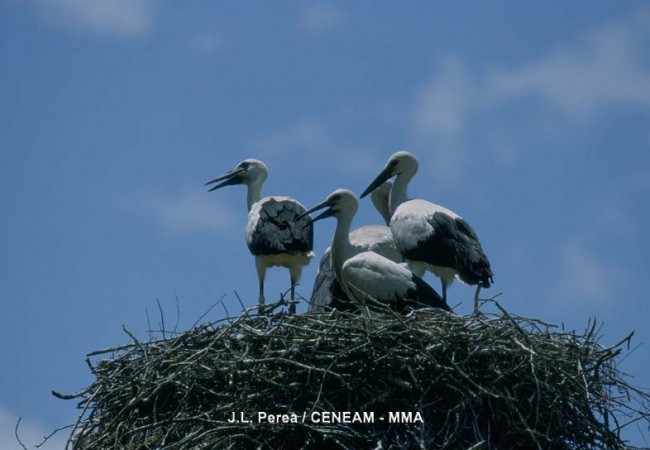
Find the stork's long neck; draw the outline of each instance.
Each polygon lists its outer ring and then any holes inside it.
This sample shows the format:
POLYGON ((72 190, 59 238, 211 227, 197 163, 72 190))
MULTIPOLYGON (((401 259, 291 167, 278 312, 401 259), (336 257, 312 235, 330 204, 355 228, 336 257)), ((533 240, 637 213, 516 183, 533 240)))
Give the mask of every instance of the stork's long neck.
POLYGON ((349 240, 349 236, 353 215, 342 215, 337 218, 337 223, 331 248, 331 256, 334 269, 338 279, 340 280, 341 276, 342 267, 345 261, 355 253, 355 249, 349 240))
POLYGON ((408 184, 415 173, 403 172, 398 174, 391 189, 389 197, 389 204, 391 216, 399 205, 409 200, 407 192, 408 184))
POLYGON ((258 182, 254 183, 248 185, 247 196, 247 206, 249 212, 253 205, 258 202, 261 198, 261 193, 263 182, 258 182))
POLYGON ((390 223, 391 216, 388 201, 389 203, 389 199, 385 197, 373 196, 372 195, 371 199, 376 209, 379 213, 384 221, 384 223, 388 226, 390 223))

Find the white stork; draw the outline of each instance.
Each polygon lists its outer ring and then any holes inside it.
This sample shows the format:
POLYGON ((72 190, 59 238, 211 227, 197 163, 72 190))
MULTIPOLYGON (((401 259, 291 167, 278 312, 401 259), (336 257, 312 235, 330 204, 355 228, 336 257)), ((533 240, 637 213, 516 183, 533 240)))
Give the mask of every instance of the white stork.
MULTIPOLYGON (((373 204, 384 220, 385 225, 374 224, 360 227, 351 232, 349 238, 353 245, 379 254, 397 263, 402 262, 402 256, 396 246, 390 229, 388 225, 390 221, 389 205, 389 196, 393 181, 389 180, 382 184, 370 194, 373 204)), ((327 307, 339 309, 346 309, 351 306, 350 300, 341 288, 337 280, 331 261, 330 247, 322 256, 309 303, 308 311, 322 311, 327 307)))
POLYGON ((421 199, 409 199, 407 193, 408 183, 418 170, 418 162, 414 155, 404 150, 391 155, 383 170, 361 195, 362 198, 371 192, 388 179, 396 176, 390 195, 389 204, 391 215, 390 227, 397 246, 413 271, 419 276, 423 276, 426 269, 441 278, 443 299, 446 302, 446 290, 456 276, 464 283, 477 286, 474 298, 474 311, 478 312, 478 298, 481 287, 489 287, 494 278, 488 258, 483 251, 477 235, 470 225, 457 214, 449 209, 421 199))
POLYGON ((261 198, 262 186, 268 175, 268 170, 264 162, 254 159, 246 159, 237 165, 234 169, 223 175, 210 181, 206 185, 221 182, 210 189, 211 191, 230 185, 245 184, 247 188, 247 196, 248 218, 246 228, 246 242, 250 251, 255 257, 256 268, 259 281, 259 302, 261 306, 265 303, 264 290, 264 283, 267 267, 280 266, 288 268, 290 273, 291 299, 289 313, 295 313, 295 287, 301 277, 303 268, 313 257, 313 228, 309 218, 301 217, 307 210, 293 198, 284 196, 269 196, 261 198))
POLYGON ((353 244, 349 237, 352 220, 358 208, 358 200, 350 190, 338 189, 327 197, 325 201, 306 212, 311 213, 322 209, 329 208, 313 220, 314 222, 333 215, 338 220, 331 248, 331 257, 337 279, 346 295, 358 304, 364 304, 368 301, 375 301, 392 306, 423 305, 441 308, 450 311, 449 307, 442 300, 436 291, 420 278, 401 265, 374 252, 353 244))

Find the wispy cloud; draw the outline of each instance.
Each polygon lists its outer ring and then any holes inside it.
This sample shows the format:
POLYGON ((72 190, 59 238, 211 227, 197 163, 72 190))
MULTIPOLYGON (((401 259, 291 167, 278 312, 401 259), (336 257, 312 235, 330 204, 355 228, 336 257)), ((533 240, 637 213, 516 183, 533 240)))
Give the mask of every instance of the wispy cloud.
POLYGON ((496 100, 528 95, 535 96, 564 114, 575 117, 589 117, 610 106, 639 106, 650 109, 650 70, 646 56, 650 48, 650 8, 643 8, 628 17, 593 31, 577 41, 561 45, 546 56, 510 70, 502 68, 494 70, 487 83, 488 90, 496 100))
POLYGON ((252 148, 263 158, 279 160, 290 160, 290 166, 299 166, 307 170, 321 169, 324 156, 328 158, 328 165, 343 173, 364 174, 364 170, 368 176, 383 165, 383 159, 377 157, 376 149, 370 149, 367 143, 359 142, 343 130, 335 120, 301 120, 288 126, 251 139, 248 145, 252 148))
POLYGON ((200 232, 216 232, 233 230, 237 224, 237 218, 242 214, 235 214, 216 196, 209 195, 204 191, 187 189, 178 193, 169 195, 157 194, 150 194, 145 196, 139 201, 138 208, 143 211, 154 216, 162 228, 169 232, 185 234, 200 232))
POLYGON ((425 137, 430 134, 435 136, 440 135, 455 136, 464 129, 467 119, 467 113, 475 95, 473 91, 477 85, 470 77, 464 60, 454 55, 448 55, 439 59, 434 72, 435 76, 418 90, 414 106, 415 120, 414 124, 416 132, 425 137))
POLYGON ((299 12, 298 21, 300 28, 308 32, 315 33, 322 33, 337 28, 345 23, 346 17, 342 10, 331 4, 325 3, 314 3, 311 2, 303 4, 299 12))
POLYGON ((470 113, 478 100, 476 90, 478 86, 476 81, 471 78, 463 58, 449 54, 438 61, 433 78, 425 83, 417 90, 412 109, 412 133, 416 147, 428 149, 430 172, 434 173, 437 180, 453 182, 463 170, 470 153, 462 139, 470 118, 470 113))
MULTIPOLYGON (((20 447, 15 435, 15 428, 18 420, 17 416, 0 406, 0 448, 5 449, 11 449, 20 447)), ((21 440, 28 448, 33 448, 42 442, 45 436, 49 435, 53 430, 49 429, 26 418, 22 418, 18 432, 21 440)), ((64 448, 68 436, 65 430, 56 434, 38 448, 44 450, 60 450, 64 448)))
POLYGON ((199 54, 213 54, 224 50, 228 48, 228 42, 222 34, 214 30, 206 30, 204 31, 195 33, 189 38, 188 43, 189 49, 193 52, 199 54))
POLYGON ((514 167, 518 157, 516 148, 510 143, 507 135, 494 133, 485 124, 504 114, 517 103, 525 99, 532 100, 526 114, 555 121, 559 112, 567 119, 577 119, 584 123, 610 107, 628 107, 650 109, 650 65, 646 56, 650 51, 650 8, 644 7, 625 17, 584 34, 577 40, 558 44, 555 48, 543 55, 530 58, 510 67, 470 67, 461 55, 446 55, 439 58, 429 79, 424 81, 415 91, 415 96, 406 115, 411 118, 411 137, 416 146, 430 152, 430 169, 438 180, 454 182, 465 177, 472 162, 482 156, 471 145, 471 137, 479 129, 490 136, 492 145, 484 144, 480 151, 489 152, 493 160, 504 167, 514 167))
MULTIPOLYGON (((559 111, 562 123, 579 118, 582 124, 610 106, 650 108, 650 67, 644 55, 650 51, 650 8, 642 8, 614 22, 584 33, 578 39, 557 44, 547 52, 526 58, 511 66, 470 65, 462 55, 446 54, 437 59, 431 74, 412 90, 412 97, 402 104, 384 99, 390 104, 387 109, 401 112, 387 125, 398 128, 403 135, 402 145, 417 152, 421 160, 421 170, 431 175, 434 180, 447 184, 457 184, 468 176, 473 168, 486 161, 505 169, 515 168, 525 152, 519 142, 522 133, 528 139, 537 133, 546 132, 540 124, 558 122, 559 111), (513 117, 513 110, 522 111, 518 104, 527 100, 525 111, 513 117), (522 123, 539 129, 519 130, 522 123)), ((357 126, 356 134, 350 133, 343 122, 349 118, 344 114, 313 120, 302 119, 288 126, 254 138, 248 142, 256 152, 276 158, 286 157, 307 167, 321 161, 323 154, 331 155, 331 161, 342 170, 353 168, 358 171, 367 167, 381 167, 385 161, 376 154, 381 144, 361 135, 357 126)), ((331 13, 318 12, 320 7, 306 6, 302 15, 304 24, 318 22, 312 17, 325 16, 331 13)))
POLYGON ((587 248, 584 244, 574 240, 566 243, 561 252, 560 276, 557 284, 560 297, 564 300, 594 304, 604 304, 610 300, 619 284, 621 276, 617 269, 609 264, 587 248))
POLYGON ((62 27, 70 28, 93 34, 127 38, 140 37, 150 32, 154 28, 155 9, 156 5, 153 0, 29 0, 37 9, 42 18, 48 23, 62 27))
POLYGON ((274 131, 268 134, 254 138, 251 142, 251 146, 257 148, 262 152, 271 156, 278 156, 284 154, 301 152, 310 156, 313 156, 328 149, 332 144, 332 138, 327 126, 324 122, 316 120, 302 120, 283 129, 274 131))

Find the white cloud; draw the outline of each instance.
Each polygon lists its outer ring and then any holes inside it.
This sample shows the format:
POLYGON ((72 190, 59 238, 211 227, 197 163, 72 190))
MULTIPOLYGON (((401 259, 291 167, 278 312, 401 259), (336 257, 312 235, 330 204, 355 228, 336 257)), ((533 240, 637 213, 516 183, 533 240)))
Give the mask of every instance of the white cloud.
POLYGON ((301 120, 284 128, 251 139, 248 145, 253 150, 263 159, 267 158, 278 161, 278 166, 284 158, 287 167, 300 167, 306 171, 313 171, 322 170, 323 165, 326 161, 328 167, 332 168, 341 173, 353 173, 360 177, 372 175, 382 167, 385 162, 383 157, 377 155, 377 148, 371 149, 367 143, 361 143, 357 142, 340 129, 335 120, 326 121, 313 119, 314 120, 301 120))
POLYGON ((415 117, 415 131, 419 134, 425 136, 431 134, 435 136, 440 135, 454 136, 463 131, 467 118, 467 112, 472 103, 475 84, 470 78, 465 62, 459 56, 449 55, 439 60, 435 70, 435 77, 419 89, 414 107, 415 117))
MULTIPOLYGON (((405 106, 391 101, 388 109, 399 112, 387 126, 397 126, 404 134, 403 144, 420 155, 421 171, 429 174, 437 182, 456 185, 468 175, 469 171, 487 159, 501 168, 514 169, 522 157, 519 125, 524 124, 541 128, 523 131, 526 137, 547 131, 543 126, 564 122, 566 118, 588 119, 612 105, 650 108, 650 66, 645 55, 650 39, 650 9, 638 10, 616 22, 584 34, 579 39, 559 44, 545 54, 526 58, 513 67, 471 67, 461 55, 447 54, 438 59, 431 76, 413 91, 413 96, 405 106), (518 101, 533 99, 523 118, 518 116, 505 125, 502 119, 511 115, 518 101), (549 104, 564 116, 559 118, 556 111, 549 112, 549 104)), ((383 167, 384 158, 376 155, 382 144, 356 130, 354 135, 346 128, 347 115, 341 114, 324 119, 301 120, 285 128, 249 140, 252 149, 263 157, 286 158, 308 169, 321 165, 325 158, 339 170, 358 171, 368 167, 383 167)), ((320 7, 304 7, 303 22, 313 24, 320 7)))
MULTIPOLYGON (((34 448, 43 441, 44 437, 50 434, 54 428, 50 429, 27 418, 22 418, 18 431, 21 441, 29 448, 34 448)), ((0 448, 5 449, 21 448, 15 436, 15 430, 18 419, 16 415, 6 410, 0 406, 0 448)), ((53 436, 45 443, 38 450, 59 450, 63 449, 68 437, 67 430, 62 430, 53 436)))
POLYGON ((438 181, 454 182, 464 177, 474 160, 480 157, 479 151, 489 151, 492 159, 503 167, 512 168, 517 164, 519 152, 503 133, 486 126, 495 115, 502 113, 522 99, 533 99, 532 105, 527 112, 537 124, 547 118, 557 123, 557 112, 565 118, 587 120, 613 106, 650 109, 650 64, 647 56, 650 52, 650 8, 642 8, 619 20, 585 34, 577 40, 560 44, 543 56, 533 57, 510 68, 501 66, 472 70, 460 55, 447 55, 439 58, 431 77, 415 90, 415 97, 406 114, 411 120, 411 138, 419 154, 429 155, 430 159, 423 161, 423 169, 430 170, 438 181), (478 149, 471 141, 472 130, 482 129, 484 146, 478 149))
POLYGON ((315 120, 302 120, 285 128, 270 133, 266 135, 255 138, 251 141, 251 146, 270 156, 278 156, 289 153, 302 153, 311 156, 315 156, 332 146, 332 140, 326 126, 323 122, 315 120))
POLYGON ((61 27, 72 27, 78 30, 94 34, 121 37, 137 37, 148 34, 154 26, 155 4, 154 0, 30 0, 38 9, 40 14, 45 21, 61 27))
POLYGON ((213 54, 225 50, 228 46, 227 40, 219 33, 212 30, 202 31, 191 36, 188 43, 190 50, 198 54, 213 54))
POLYGON ((613 296, 621 278, 619 271, 587 249, 584 245, 576 241, 568 241, 562 250, 560 269, 561 273, 558 282, 559 293, 561 298, 568 301, 595 304, 607 303, 613 296))
POLYGON ((303 30, 314 33, 321 33, 339 27, 345 23, 345 16, 340 9, 330 4, 324 3, 313 3, 305 3, 299 12, 298 23, 303 30))
MULTIPOLYGON (((244 214, 235 214, 215 195, 210 195, 204 190, 192 190, 188 189, 179 193, 170 195, 156 194, 151 194, 145 197, 140 203, 140 208, 153 215, 165 230, 176 233, 215 232, 231 230, 238 224, 236 217, 245 216, 244 214)), ((241 208, 245 208, 243 199, 241 208)))
POLYGON ((623 20, 607 25, 588 34, 578 41, 559 46, 549 54, 539 59, 510 70, 501 68, 494 71, 486 87, 497 100, 530 95, 537 97, 566 115, 579 118, 587 118, 611 106, 633 106, 650 107, 650 67, 647 63, 648 43, 650 36, 650 9, 642 8, 623 20))
POLYGON ((465 63, 460 57, 450 55, 440 59, 434 72, 434 77, 418 89, 412 109, 412 131, 415 145, 425 151, 429 157, 429 171, 434 173, 436 181, 454 182, 464 170, 469 156, 469 151, 462 138, 470 119, 470 113, 481 100, 477 94, 477 82, 471 79, 465 63))

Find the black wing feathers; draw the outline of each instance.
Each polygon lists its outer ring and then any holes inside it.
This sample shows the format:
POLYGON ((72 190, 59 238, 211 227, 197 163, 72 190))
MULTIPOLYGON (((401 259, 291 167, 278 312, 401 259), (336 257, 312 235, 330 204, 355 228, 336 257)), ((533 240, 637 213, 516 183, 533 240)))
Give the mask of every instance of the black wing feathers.
POLYGON ((446 214, 438 212, 432 215, 429 220, 435 232, 419 242, 415 247, 404 251, 405 258, 418 261, 423 261, 435 266, 448 267, 455 269, 461 279, 466 283, 473 285, 479 284, 483 287, 489 287, 492 280, 492 273, 489 262, 481 247, 478 237, 472 227, 463 218, 453 218, 446 214))
POLYGON ((298 202, 290 200, 283 200, 267 199, 259 211, 259 218, 253 231, 249 248, 253 254, 275 254, 309 252, 313 250, 313 228, 310 217, 306 216, 298 220, 298 217, 306 211, 298 202))

